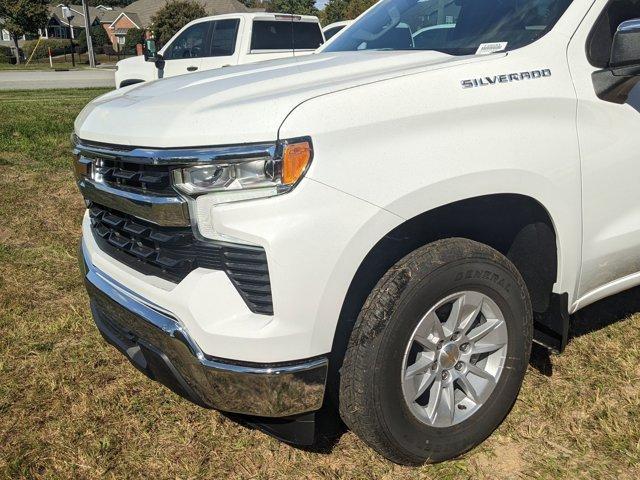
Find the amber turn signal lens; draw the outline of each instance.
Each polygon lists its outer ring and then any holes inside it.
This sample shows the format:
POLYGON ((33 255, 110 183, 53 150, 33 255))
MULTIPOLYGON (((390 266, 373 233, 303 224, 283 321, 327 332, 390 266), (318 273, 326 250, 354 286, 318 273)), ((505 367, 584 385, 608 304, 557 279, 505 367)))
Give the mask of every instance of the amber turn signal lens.
POLYGON ((298 143, 287 144, 284 149, 282 161, 282 183, 285 185, 291 185, 296 183, 304 173, 311 160, 312 152, 309 142, 302 142, 298 143))

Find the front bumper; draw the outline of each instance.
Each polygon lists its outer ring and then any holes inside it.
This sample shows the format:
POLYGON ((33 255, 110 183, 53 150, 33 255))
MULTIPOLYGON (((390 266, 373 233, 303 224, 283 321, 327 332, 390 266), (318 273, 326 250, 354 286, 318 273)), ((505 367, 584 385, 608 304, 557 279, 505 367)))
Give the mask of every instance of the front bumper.
POLYGON ((287 417, 317 410, 322 406, 329 361, 324 356, 297 362, 261 364, 251 364, 214 358, 205 354, 178 320, 158 306, 140 297, 95 267, 88 258, 83 244, 80 250, 80 263, 95 323, 105 339, 128 357, 133 365, 151 378, 163 384, 178 394, 199 405, 224 411, 263 417, 287 417))

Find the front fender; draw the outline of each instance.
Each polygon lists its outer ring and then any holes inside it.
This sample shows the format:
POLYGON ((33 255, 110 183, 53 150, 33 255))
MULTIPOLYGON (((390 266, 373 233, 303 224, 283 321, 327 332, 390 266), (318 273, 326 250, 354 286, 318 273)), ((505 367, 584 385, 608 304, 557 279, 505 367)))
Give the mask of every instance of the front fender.
POLYGON ((310 134, 313 139, 315 157, 307 176, 368 202, 404 219, 409 219, 449 203, 485 195, 509 193, 531 197, 547 210, 554 223, 558 240, 558 280, 553 291, 570 293, 570 299, 577 286, 581 256, 581 195, 579 150, 576 132, 576 99, 565 57, 561 53, 564 39, 551 34, 533 45, 484 62, 459 65, 454 68, 422 72, 351 88, 307 100, 291 112, 280 128, 280 139, 310 134), (461 88, 461 80, 542 67, 553 73, 544 79, 467 89, 461 88))

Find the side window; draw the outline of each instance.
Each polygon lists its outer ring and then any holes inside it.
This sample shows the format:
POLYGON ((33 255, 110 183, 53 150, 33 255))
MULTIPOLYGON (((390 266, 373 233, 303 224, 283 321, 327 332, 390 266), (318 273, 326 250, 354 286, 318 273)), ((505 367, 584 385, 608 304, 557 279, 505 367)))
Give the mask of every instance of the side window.
POLYGON ((192 58, 199 58, 204 56, 204 52, 205 40, 209 26, 209 22, 201 22, 190 27, 180 34, 169 46, 166 51, 164 56, 165 60, 187 59, 192 58))
POLYGON ((322 32, 319 23, 311 22, 289 21, 263 21, 257 20, 253 22, 253 29, 251 43, 251 50, 281 50, 302 49, 317 49, 323 42, 322 32))
POLYGON ((338 26, 336 27, 332 27, 332 28, 325 31, 324 34, 325 38, 327 41, 345 27, 343 26, 338 26))
POLYGON ((261 21, 257 20, 253 22, 251 45, 251 50, 291 50, 293 45, 291 21, 261 21))
POLYGON ((227 20, 220 20, 213 23, 212 30, 211 47, 210 56, 229 56, 234 54, 236 45, 236 41, 239 24, 239 19, 231 19, 227 20))
POLYGON ((587 42, 587 53, 590 63, 594 66, 600 68, 606 68, 609 64, 614 35, 619 25, 623 22, 628 20, 640 18, 640 0, 611 0, 605 8, 595 24, 587 42))
POLYGON ((301 49, 315 49, 322 45, 323 39, 321 29, 319 23, 311 22, 296 22, 294 21, 292 25, 293 31, 293 45, 296 50, 301 49))

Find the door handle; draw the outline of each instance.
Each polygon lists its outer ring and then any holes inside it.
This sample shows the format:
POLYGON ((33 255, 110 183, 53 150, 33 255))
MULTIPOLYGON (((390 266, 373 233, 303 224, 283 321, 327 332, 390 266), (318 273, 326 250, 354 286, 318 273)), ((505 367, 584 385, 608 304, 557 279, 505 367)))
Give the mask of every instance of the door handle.
POLYGON ((196 66, 189 66, 191 67, 187 67, 187 71, 192 72, 198 70, 198 67, 196 66))

